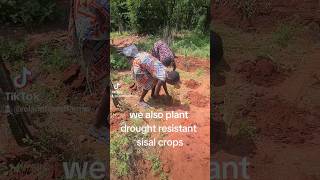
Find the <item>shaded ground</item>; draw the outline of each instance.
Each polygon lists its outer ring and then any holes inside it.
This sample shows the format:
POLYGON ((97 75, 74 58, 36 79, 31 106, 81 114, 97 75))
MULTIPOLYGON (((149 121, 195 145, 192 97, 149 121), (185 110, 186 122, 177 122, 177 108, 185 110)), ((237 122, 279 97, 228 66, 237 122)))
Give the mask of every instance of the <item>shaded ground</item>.
POLYGON ((73 110, 65 110, 61 112, 45 112, 41 113, 37 112, 32 113, 28 112, 33 125, 32 131, 37 139, 30 142, 31 147, 21 147, 17 146, 10 132, 5 114, 1 114, 0 133, 1 140, 0 149, 0 179, 57 179, 64 176, 62 162, 90 160, 96 160, 103 161, 107 159, 106 152, 106 145, 89 136, 88 130, 94 123, 95 110, 101 97, 102 86, 97 86, 95 91, 91 96, 84 92, 84 83, 80 80, 71 84, 65 83, 68 78, 63 72, 70 64, 76 62, 66 49, 66 31, 55 30, 44 33, 22 34, 22 38, 26 40, 26 48, 24 60, 6 64, 10 71, 13 77, 20 75, 22 67, 26 67, 35 75, 33 81, 20 91, 32 95, 37 95, 39 100, 22 102, 27 106, 34 107, 46 107, 62 108, 66 106, 74 107, 79 109, 73 110))
POLYGON ((318 83, 320 49, 318 35, 320 30, 310 28, 319 26, 319 21, 317 13, 319 9, 317 1, 286 1, 276 2, 272 1, 269 13, 252 17, 252 23, 243 28, 245 20, 241 21, 235 10, 229 6, 215 6, 215 30, 220 33, 224 40, 225 46, 225 59, 231 65, 232 69, 229 73, 225 73, 227 81, 225 86, 215 88, 215 119, 227 128, 221 133, 217 130, 218 135, 225 138, 220 142, 214 140, 214 149, 213 160, 220 161, 241 161, 243 157, 247 157, 250 163, 248 170, 251 179, 319 179, 319 156, 314 152, 319 152, 320 144, 319 92, 318 83), (294 21, 294 17, 302 21, 294 21))
POLYGON ((285 70, 277 65, 270 59, 263 57, 258 57, 257 59, 253 61, 249 61, 241 62, 237 68, 236 69, 237 73, 239 73, 243 78, 245 80, 250 83, 252 83, 259 86, 270 86, 278 84, 282 82, 285 78, 285 70))

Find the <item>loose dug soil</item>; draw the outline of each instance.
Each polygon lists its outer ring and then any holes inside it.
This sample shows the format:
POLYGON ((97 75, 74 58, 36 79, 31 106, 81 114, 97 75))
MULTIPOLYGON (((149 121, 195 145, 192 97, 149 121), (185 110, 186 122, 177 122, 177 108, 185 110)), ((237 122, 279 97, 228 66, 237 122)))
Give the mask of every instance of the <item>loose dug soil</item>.
POLYGON ((142 39, 140 36, 129 36, 131 37, 120 38, 112 39, 111 44, 118 47, 119 48, 127 47, 128 46, 132 44, 134 44, 138 42, 142 39))
POLYGON ((191 80, 187 80, 183 83, 187 86, 186 87, 193 89, 195 89, 201 85, 201 84, 193 79, 189 79, 191 80))
POLYGON ((247 61, 240 63, 236 69, 236 72, 241 74, 242 77, 247 81, 256 85, 261 86, 270 86, 275 85, 283 81, 285 76, 284 71, 284 70, 274 63, 269 59, 264 57, 259 57, 254 61, 247 61))
POLYGON ((63 74, 62 81, 67 84, 72 82, 72 81, 76 79, 77 76, 80 71, 80 65, 76 64, 73 64, 71 65, 67 68, 64 70, 63 74))
POLYGON ((304 143, 308 140, 312 140, 314 134, 316 129, 320 127, 320 123, 316 121, 316 117, 306 110, 297 107, 293 104, 284 101, 277 98, 271 99, 262 99, 254 100, 248 103, 248 107, 246 115, 255 119, 255 123, 259 134, 266 137, 270 138, 276 142, 279 142, 287 144, 299 144, 304 143))
MULTIPOLYGON (((121 124, 121 122, 126 121, 129 119, 129 112, 123 112, 117 111, 119 112, 112 113, 111 118, 110 116, 111 122, 110 120, 111 131, 115 131, 119 129, 121 124)), ((112 103, 111 101, 110 103, 112 103)))
POLYGON ((187 98, 190 100, 190 104, 191 104, 198 107, 205 107, 207 106, 209 102, 209 98, 200 94, 197 92, 193 91, 189 91, 187 94, 187 98))
POLYGON ((175 59, 175 61, 177 65, 177 69, 180 69, 189 72, 193 72, 197 70, 198 69, 203 69, 209 71, 210 69, 210 61, 201 59, 199 58, 189 57, 177 56, 175 59))

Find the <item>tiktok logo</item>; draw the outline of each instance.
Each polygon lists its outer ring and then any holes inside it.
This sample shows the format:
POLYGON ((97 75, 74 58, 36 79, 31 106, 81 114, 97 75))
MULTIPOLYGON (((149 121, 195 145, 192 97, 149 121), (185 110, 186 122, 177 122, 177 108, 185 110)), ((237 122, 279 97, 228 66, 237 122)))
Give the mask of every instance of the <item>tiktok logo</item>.
POLYGON ((13 79, 13 83, 16 88, 22 88, 26 86, 28 81, 28 77, 31 77, 32 73, 27 68, 23 67, 21 75, 18 76, 13 79))
POLYGON ((114 86, 115 91, 116 90, 119 89, 120 85, 120 83, 116 83, 114 86))

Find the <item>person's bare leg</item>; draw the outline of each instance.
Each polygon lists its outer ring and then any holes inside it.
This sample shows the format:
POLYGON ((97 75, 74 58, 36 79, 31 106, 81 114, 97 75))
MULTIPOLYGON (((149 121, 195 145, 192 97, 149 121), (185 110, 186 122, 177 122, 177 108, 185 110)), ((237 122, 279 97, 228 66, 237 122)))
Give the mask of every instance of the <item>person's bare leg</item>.
POLYGON ((143 91, 140 97, 139 103, 140 102, 144 102, 145 104, 144 98, 148 92, 148 90, 143 89, 143 91))
POLYGON ((107 125, 108 129, 109 127, 109 122, 106 121, 110 121, 108 119, 109 112, 108 111, 108 101, 107 92, 105 92, 105 94, 100 103, 98 108, 96 112, 96 121, 94 126, 98 129, 105 125, 106 123, 107 125))
POLYGON ((154 98, 155 88, 155 86, 153 86, 151 93, 151 97, 154 98))
POLYGON ((105 92, 105 94, 101 101, 97 110, 96 111, 96 117, 94 125, 89 129, 89 134, 95 138, 101 141, 108 143, 109 139, 109 131, 110 127, 109 120, 108 114, 109 116, 108 105, 109 101, 107 92, 105 92))

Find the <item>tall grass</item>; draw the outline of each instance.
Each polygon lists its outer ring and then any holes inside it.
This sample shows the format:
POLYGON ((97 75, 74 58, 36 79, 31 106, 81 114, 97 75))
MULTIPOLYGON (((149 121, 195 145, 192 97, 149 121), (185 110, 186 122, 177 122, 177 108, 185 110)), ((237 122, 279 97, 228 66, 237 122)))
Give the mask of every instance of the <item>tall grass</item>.
MULTIPOLYGON (((193 57, 204 58, 209 58, 210 56, 210 42, 209 35, 207 34, 201 34, 196 32, 188 31, 183 31, 185 32, 181 32, 174 34, 171 46, 172 49, 176 55, 185 55, 193 57)), ((160 36, 148 35, 137 43, 137 48, 138 46, 139 50, 146 51, 150 52, 153 47, 154 43, 159 40, 162 39, 160 36)))
POLYGON ((179 36, 175 36, 173 41, 172 43, 172 47, 173 51, 177 54, 185 55, 194 57, 205 58, 209 58, 210 56, 210 43, 209 34, 202 34, 194 32, 185 32, 179 36))

